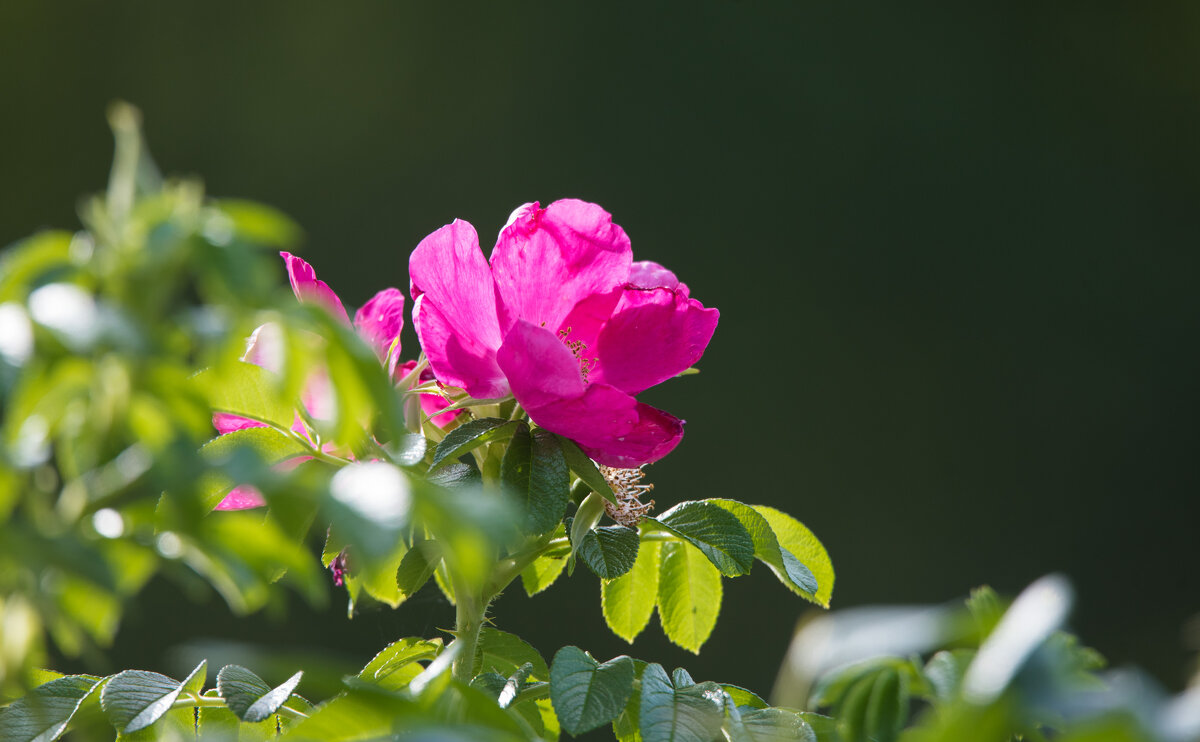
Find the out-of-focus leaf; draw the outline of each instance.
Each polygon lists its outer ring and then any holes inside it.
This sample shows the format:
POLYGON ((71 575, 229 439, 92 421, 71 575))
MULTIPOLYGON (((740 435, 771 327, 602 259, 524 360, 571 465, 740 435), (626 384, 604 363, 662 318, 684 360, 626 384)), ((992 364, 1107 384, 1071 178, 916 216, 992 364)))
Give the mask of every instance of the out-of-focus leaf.
POLYGON ((443 650, 442 639, 427 640, 417 637, 409 637, 394 642, 378 653, 359 673, 359 677, 373 682, 388 690, 398 690, 405 687, 424 668, 417 663, 434 659, 443 650))
POLYGON ((485 627, 481 630, 478 643, 475 663, 476 673, 491 670, 508 677, 528 662, 533 668, 529 677, 536 680, 550 680, 549 672, 544 659, 530 644, 513 634, 489 627, 485 627))
POLYGON ((282 212, 259 203, 235 199, 221 199, 214 202, 214 207, 230 220, 234 233, 249 242, 272 247, 290 247, 300 240, 302 233, 298 225, 282 212))
POLYGON ((244 362, 237 362, 203 371, 192 378, 194 386, 205 398, 214 411, 243 417, 270 424, 283 429, 290 429, 294 421, 296 404, 292 401, 281 398, 282 380, 275 374, 259 366, 244 362))

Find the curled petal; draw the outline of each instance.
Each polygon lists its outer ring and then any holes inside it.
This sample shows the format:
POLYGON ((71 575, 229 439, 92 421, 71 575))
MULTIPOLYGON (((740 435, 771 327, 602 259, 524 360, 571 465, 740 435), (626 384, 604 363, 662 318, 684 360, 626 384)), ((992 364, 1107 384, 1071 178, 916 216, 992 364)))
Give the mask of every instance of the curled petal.
POLYGON ((339 298, 325 282, 316 278, 315 272, 311 265, 302 259, 287 252, 279 253, 284 259, 290 282, 297 299, 303 303, 315 303, 324 307, 333 315, 349 323, 349 318, 339 298))
POLYGON ((680 281, 672 271, 653 261, 637 261, 632 264, 628 284, 631 287, 647 289, 658 288, 664 288, 673 289, 681 293, 686 297, 689 293, 688 287, 680 281))
POLYGON ((403 324, 405 296, 396 288, 388 288, 379 292, 356 312, 354 323, 360 335, 372 346, 380 360, 386 364, 390 374, 394 372, 400 350, 399 339, 403 324))
POLYGON ((490 260, 497 291, 501 330, 507 332, 517 320, 525 320, 556 332, 566 327, 565 320, 577 304, 586 300, 592 303, 588 314, 607 316, 619 297, 619 289, 628 279, 632 256, 629 238, 621 227, 613 223, 610 215, 597 205, 573 199, 555 201, 543 210, 535 202, 518 208, 501 231, 490 260))
POLYGON ((495 290, 489 267, 479 247, 477 233, 468 222, 457 220, 424 238, 410 257, 411 294, 414 299, 413 324, 438 381, 462 388, 475 398, 492 398, 507 395, 508 387, 496 363, 495 354, 502 340, 496 312, 495 290))
POLYGON ((707 308, 685 294, 668 288, 648 289, 627 288, 623 293, 616 310, 600 332, 595 348, 597 362, 591 377, 594 382, 608 383, 630 394, 635 394, 672 377, 691 366, 701 357, 712 337, 719 319, 719 312, 714 308, 707 308))

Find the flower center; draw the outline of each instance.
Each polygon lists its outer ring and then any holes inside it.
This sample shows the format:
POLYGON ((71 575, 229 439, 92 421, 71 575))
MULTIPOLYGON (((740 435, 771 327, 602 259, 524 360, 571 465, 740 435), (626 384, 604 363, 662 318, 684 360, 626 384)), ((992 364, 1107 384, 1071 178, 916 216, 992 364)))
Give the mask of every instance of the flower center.
POLYGON ((615 522, 630 528, 635 528, 640 520, 647 516, 655 504, 653 500, 642 502, 639 498, 653 491, 653 484, 643 484, 641 480, 645 477, 644 466, 631 469, 625 469, 598 465, 598 469, 612 489, 617 501, 616 505, 605 500, 604 505, 607 513, 615 522))
POLYGON ((583 354, 589 346, 581 340, 570 340, 569 337, 572 331, 572 327, 568 327, 558 332, 558 336, 566 346, 572 353, 579 363, 581 376, 586 385, 589 380, 589 374, 596 362, 596 358, 583 358, 583 354))

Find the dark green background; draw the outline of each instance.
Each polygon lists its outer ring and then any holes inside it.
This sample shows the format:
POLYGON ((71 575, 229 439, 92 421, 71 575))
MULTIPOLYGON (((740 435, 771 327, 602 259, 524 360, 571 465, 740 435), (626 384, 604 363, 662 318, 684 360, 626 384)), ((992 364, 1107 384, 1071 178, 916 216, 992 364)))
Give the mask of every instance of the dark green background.
MULTIPOLYGON (((676 3, 69 2, 0 2, 0 244, 44 226, 75 226, 75 198, 102 186, 112 149, 102 112, 117 97, 142 107, 152 148, 165 171, 203 175, 212 193, 266 201, 292 214, 308 231, 302 252, 349 304, 359 304, 384 285, 407 287, 406 255, 424 235, 457 216, 475 223, 487 247, 513 207, 573 195, 603 204, 631 234, 636 256, 668 264, 723 318, 698 376, 672 381, 644 396, 690 422, 678 452, 650 470, 660 508, 682 499, 721 496, 780 506, 812 526, 833 555, 838 572, 835 605, 948 600, 983 582, 1010 592, 1052 569, 1069 573, 1081 593, 1075 627, 1117 663, 1138 661, 1170 686, 1180 686, 1192 657, 1182 627, 1200 608, 1196 529, 1200 255, 1196 243, 1200 198, 1200 10, 1194 3, 961 3, 923 10, 911 4, 762 0, 676 3)), ((656 624, 630 651, 601 623, 596 578, 582 573, 533 600, 511 593, 497 606, 497 625, 536 639, 544 651, 572 642, 605 657, 625 651, 767 691, 793 625, 806 607, 761 570, 726 585, 725 611, 699 659, 666 645, 656 624)), ((287 623, 231 618, 217 602, 179 609, 176 589, 157 585, 128 617, 112 663, 171 669, 163 649, 194 636, 240 638, 282 647, 315 646, 359 664, 390 638, 450 624, 453 614, 435 595, 347 623, 336 604, 322 615, 296 610, 287 623)))

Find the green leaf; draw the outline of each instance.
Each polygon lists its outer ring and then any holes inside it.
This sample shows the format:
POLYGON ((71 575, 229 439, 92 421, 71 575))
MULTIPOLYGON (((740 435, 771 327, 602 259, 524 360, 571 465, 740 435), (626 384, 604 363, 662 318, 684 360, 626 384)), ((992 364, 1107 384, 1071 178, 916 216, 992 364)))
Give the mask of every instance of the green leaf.
POLYGON ((649 664, 642 673, 639 712, 639 730, 644 742, 711 742, 718 736, 723 720, 723 707, 710 698, 709 694, 720 696, 719 687, 712 683, 705 683, 677 689, 660 664, 649 664))
POLYGON ((721 574, 702 553, 688 543, 671 542, 663 545, 660 563, 657 605, 664 632, 672 642, 694 653, 698 653, 700 648, 710 635, 715 626, 722 598, 721 574))
POLYGON ((273 714, 286 702, 301 679, 303 672, 297 672, 282 684, 274 688, 269 686, 250 670, 237 665, 226 665, 217 675, 217 689, 229 708, 241 721, 251 723, 261 722, 273 714))
POLYGON ((96 687, 101 680, 90 676, 75 675, 61 677, 32 689, 27 695, 0 711, 0 739, 13 742, 49 742, 61 736, 84 700, 96 687))
POLYGON ((275 247, 287 247, 295 244, 301 236, 301 230, 287 215, 271 207, 250 201, 235 199, 221 199, 213 203, 215 207, 231 220, 235 233, 249 242, 275 247))
POLYGON ((443 649, 442 639, 427 640, 417 637, 408 637, 394 642, 378 653, 359 673, 359 677, 377 684, 386 689, 397 690, 406 687, 411 680, 424 669, 418 662, 434 659, 443 649))
POLYGON ((533 534, 542 534, 553 530, 561 521, 570 497, 570 477, 558 436, 541 429, 530 432, 528 425, 521 420, 504 454, 501 465, 501 479, 505 494, 513 500, 524 514, 523 530, 533 534))
POLYGON ((811 597, 818 592, 818 584, 812 572, 789 551, 780 547, 778 540, 765 517, 749 506, 737 501, 725 499, 711 499, 706 501, 727 510, 737 518, 750 534, 754 544, 754 556, 767 565, 784 585, 795 592, 811 597))
POLYGON ((707 502, 689 501, 677 505, 656 518, 643 521, 652 527, 656 524, 673 534, 689 542, 698 549, 726 576, 739 576, 749 573, 755 557, 755 546, 750 534, 737 518, 725 509, 707 502))
POLYGON ((531 597, 543 591, 552 585, 561 574, 566 565, 566 557, 555 557, 543 556, 536 559, 521 572, 522 583, 527 595, 531 597))
POLYGON ((634 665, 632 659, 626 656, 617 657, 602 664, 598 663, 587 653, 577 647, 567 646, 559 650, 554 657, 550 675, 552 704, 563 729, 575 736, 599 727, 614 720, 624 708, 632 693, 634 676, 634 665))
POLYGON ((615 505, 617 502, 610 486, 595 464, 578 446, 575 442, 562 436, 558 436, 561 444, 563 454, 569 468, 590 488, 602 497, 615 505))
POLYGON ((828 607, 833 592, 835 576, 830 557, 821 543, 809 529, 789 515, 771 507, 756 505, 751 507, 766 518, 781 547, 793 555, 813 573, 819 587, 815 595, 799 594, 824 607, 828 607))
POLYGON ((923 669, 923 674, 935 700, 945 703, 952 701, 957 695, 965 672, 975 654, 974 650, 965 649, 939 651, 932 656, 923 669))
POLYGON ((204 671, 206 664, 202 662, 182 683, 157 673, 138 670, 128 670, 111 677, 100 693, 101 706, 112 724, 120 732, 127 735, 151 726, 168 712, 185 687, 191 686, 196 675, 204 671))
POLYGON ((876 674, 866 708, 865 725, 867 736, 876 742, 894 742, 907 721, 909 708, 909 698, 907 676, 890 667, 876 674))
POLYGON ((485 627, 481 630, 477 647, 475 667, 476 673, 491 670, 507 677, 515 672, 526 663, 530 663, 533 669, 530 677, 537 680, 548 680, 550 676, 546 663, 538 651, 529 644, 513 634, 489 627, 485 627))
POLYGON ((591 529, 584 534, 578 549, 578 555, 595 574, 604 579, 613 579, 625 574, 631 570, 636 560, 639 548, 639 536, 636 530, 621 525, 591 529))
POLYGON ((214 411, 248 418, 273 425, 283 429, 290 429, 294 421, 296 404, 281 397, 282 381, 277 375, 259 366, 244 362, 235 362, 216 368, 208 369, 195 375, 192 380, 214 411))
POLYGON ((430 467, 430 472, 445 463, 452 463, 459 457, 481 446, 513 435, 520 425, 524 425, 523 421, 510 421, 497 418, 482 418, 464 423, 450 432, 437 446, 430 467))
POLYGON ((434 573, 442 558, 440 546, 436 541, 428 540, 421 540, 414 543, 411 549, 406 552, 395 573, 395 580, 401 594, 406 597, 411 597, 427 582, 434 573))
POLYGON ((427 476, 427 480, 430 484, 447 489, 460 489, 478 486, 483 480, 477 467, 464 463, 454 463, 440 466, 436 471, 431 471, 427 476))
POLYGON ((761 709, 769 707, 763 699, 753 692, 739 686, 728 684, 722 684, 721 687, 733 702, 735 706, 742 707, 749 707, 753 709, 761 709))
POLYGON ((632 570, 616 579, 603 581, 601 589, 603 614, 608 625, 614 633, 631 644, 645 627, 654 611, 658 592, 659 566, 661 544, 653 541, 641 542, 632 570))

